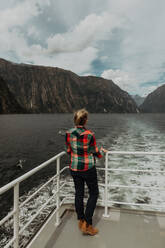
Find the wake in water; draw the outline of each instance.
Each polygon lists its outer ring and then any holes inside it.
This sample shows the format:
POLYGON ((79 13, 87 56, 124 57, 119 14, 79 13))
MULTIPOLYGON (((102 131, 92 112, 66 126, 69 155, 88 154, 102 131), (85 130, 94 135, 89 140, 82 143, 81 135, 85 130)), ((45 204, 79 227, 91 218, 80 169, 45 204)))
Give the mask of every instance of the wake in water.
MULTIPOLYGON (((109 189, 109 200, 125 202, 139 203, 155 205, 159 207, 133 206, 131 208, 139 208, 147 210, 165 210, 165 178, 165 156, 155 155, 135 155, 109 155, 109 162, 108 167, 113 168, 145 170, 154 170, 159 171, 159 173, 145 172, 110 172, 108 178, 109 183, 113 184, 122 185, 126 185, 145 186, 149 187, 148 191, 145 189, 141 189, 115 188, 109 189), (149 189, 153 186, 163 188, 160 190, 156 189, 149 189)), ((134 120, 127 122, 127 130, 123 130, 125 131, 115 139, 109 150, 116 151, 155 151, 163 152, 165 148, 165 137, 160 130, 153 125, 148 125, 140 120, 134 120)), ((100 141, 108 146, 110 144, 108 135, 100 141)))

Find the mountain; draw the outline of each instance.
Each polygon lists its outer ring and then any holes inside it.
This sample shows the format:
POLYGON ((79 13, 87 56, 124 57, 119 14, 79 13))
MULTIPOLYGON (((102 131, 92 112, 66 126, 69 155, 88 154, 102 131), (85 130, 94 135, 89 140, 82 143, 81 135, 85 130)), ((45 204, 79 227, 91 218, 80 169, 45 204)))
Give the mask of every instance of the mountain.
POLYGON ((44 113, 67 112, 72 112, 77 109, 84 107, 90 112, 106 112, 129 113, 134 113, 138 112, 137 105, 127 92, 122 90, 110 80, 108 80, 98 77, 89 76, 85 77, 81 77, 70 71, 54 67, 38 66, 34 65, 20 64, 10 62, 0 58, 0 74, 5 80, 10 91, 14 96, 20 105, 30 113, 44 113))
POLYGON ((144 102, 145 98, 146 97, 142 97, 138 95, 131 95, 131 96, 134 100, 136 102, 137 106, 139 106, 144 102))
POLYGON ((12 93, 10 91, 6 83, 3 79, 4 78, 0 77, 0 114, 17 113, 24 113, 26 112, 19 104, 12 93))
POLYGON ((140 107, 141 112, 150 113, 165 113, 165 84, 159 87, 147 96, 145 100, 141 106, 140 107))

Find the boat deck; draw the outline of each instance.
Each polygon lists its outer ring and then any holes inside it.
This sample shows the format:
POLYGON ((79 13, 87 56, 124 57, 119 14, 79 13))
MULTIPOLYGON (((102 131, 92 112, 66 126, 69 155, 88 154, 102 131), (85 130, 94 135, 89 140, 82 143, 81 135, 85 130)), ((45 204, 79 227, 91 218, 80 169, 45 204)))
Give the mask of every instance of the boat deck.
POLYGON ((66 207, 65 210, 63 208, 63 214, 61 219, 61 223, 56 229, 55 222, 55 216, 51 218, 40 233, 40 234, 32 244, 29 244, 28 248, 66 248, 70 247, 75 248, 82 248, 86 247, 95 248, 140 248, 165 248, 165 213, 152 212, 144 211, 128 210, 120 209, 110 209, 110 215, 107 219, 103 217, 103 213, 104 209, 100 207, 97 207, 94 218, 94 225, 99 229, 99 233, 95 236, 90 236, 82 234, 78 228, 78 223, 76 219, 76 215, 72 207, 66 207))

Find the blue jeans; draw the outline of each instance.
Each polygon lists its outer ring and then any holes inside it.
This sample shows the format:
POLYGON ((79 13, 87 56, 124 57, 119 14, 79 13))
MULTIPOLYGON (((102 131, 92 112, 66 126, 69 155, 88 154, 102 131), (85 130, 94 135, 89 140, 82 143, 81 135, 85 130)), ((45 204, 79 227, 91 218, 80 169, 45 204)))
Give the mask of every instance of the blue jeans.
POLYGON ((94 211, 95 210, 98 197, 99 193, 97 175, 96 168, 94 167, 86 171, 74 171, 70 170, 70 172, 73 178, 75 187, 75 206, 78 220, 83 219, 85 219, 88 224, 92 225, 92 219, 94 211), (86 208, 84 213, 84 201, 83 203, 84 197, 84 189, 85 183, 87 184, 89 192, 89 196, 86 207, 86 208))

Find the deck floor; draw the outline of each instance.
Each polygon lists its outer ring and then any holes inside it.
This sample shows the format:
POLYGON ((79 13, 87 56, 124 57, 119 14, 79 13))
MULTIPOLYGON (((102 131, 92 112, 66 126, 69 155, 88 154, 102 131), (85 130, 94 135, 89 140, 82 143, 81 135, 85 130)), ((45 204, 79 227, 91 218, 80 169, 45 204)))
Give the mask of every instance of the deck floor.
POLYGON ((82 248, 86 247, 95 248, 165 248, 165 215, 163 214, 133 211, 129 210, 125 211, 117 209, 112 209, 110 212, 110 217, 106 219, 102 217, 103 213, 103 208, 97 208, 95 212, 94 221, 94 225, 99 229, 99 233, 95 236, 83 235, 78 228, 78 223, 76 219, 76 215, 74 211, 68 210, 63 217, 60 226, 53 231, 47 243, 43 247, 41 242, 38 247, 43 248, 82 248))

